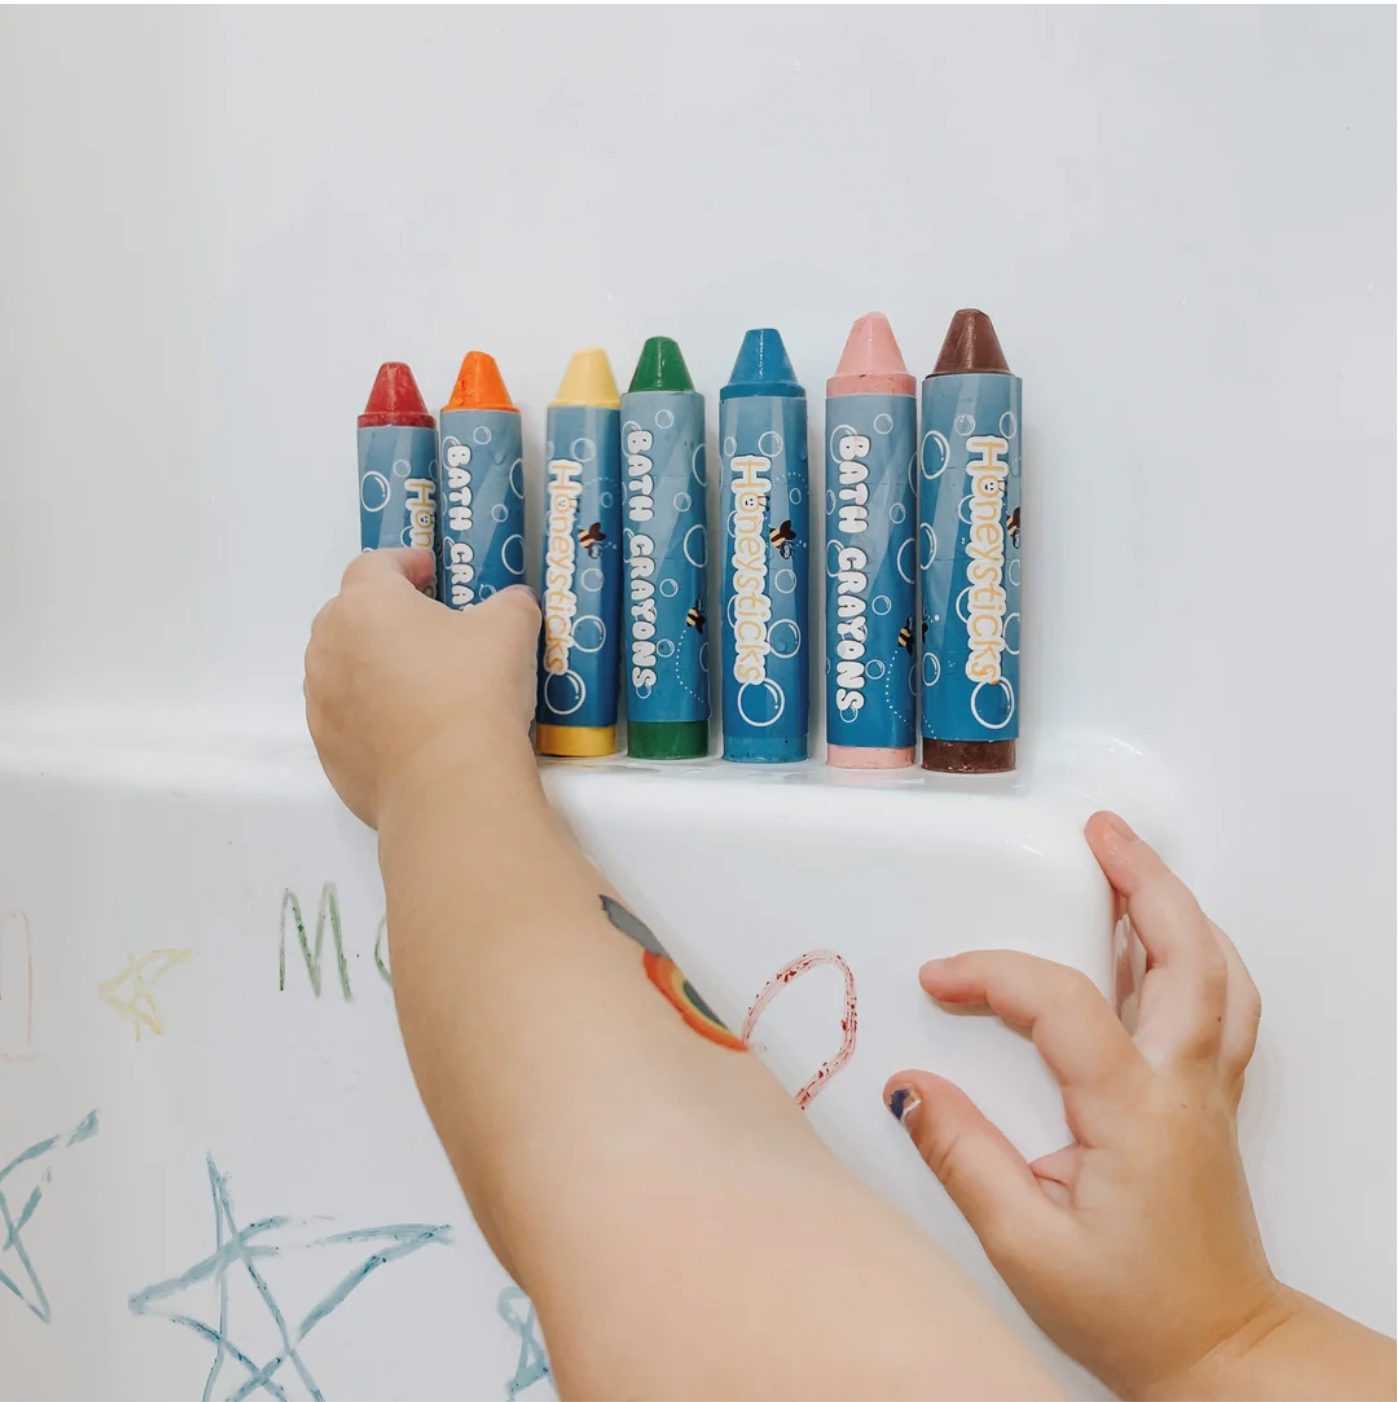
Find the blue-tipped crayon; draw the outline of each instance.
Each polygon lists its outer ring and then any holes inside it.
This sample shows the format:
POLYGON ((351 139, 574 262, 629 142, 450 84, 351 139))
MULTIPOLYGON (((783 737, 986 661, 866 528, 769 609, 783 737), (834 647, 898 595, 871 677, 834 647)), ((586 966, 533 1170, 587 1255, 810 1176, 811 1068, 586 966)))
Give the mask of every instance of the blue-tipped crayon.
POLYGON ((524 579, 524 500, 521 416, 511 399, 493 357, 473 350, 465 356, 452 394, 441 414, 441 498, 439 568, 440 597, 452 608, 466 608, 524 579))
POLYGON ((719 425, 723 471, 722 510, 724 515, 722 684, 725 760, 748 763, 780 763, 806 759, 809 700, 806 643, 808 628, 809 489, 806 399, 777 330, 761 329, 747 332, 728 383, 721 391, 719 425))
MULTIPOLYGON (((380 366, 364 412, 358 419, 358 464, 362 550, 401 547, 435 548, 437 505, 436 457, 437 443, 436 426, 407 364, 391 361, 380 366)), ((435 596, 435 587, 430 584, 425 592, 435 596)))

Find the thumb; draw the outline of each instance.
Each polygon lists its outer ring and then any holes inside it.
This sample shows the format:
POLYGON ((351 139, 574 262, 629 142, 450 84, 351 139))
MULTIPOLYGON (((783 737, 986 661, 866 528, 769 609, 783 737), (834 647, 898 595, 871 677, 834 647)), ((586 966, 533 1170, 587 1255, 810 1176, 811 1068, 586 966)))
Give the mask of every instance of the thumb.
POLYGON ((1031 1234, 1051 1226, 1058 1209, 1047 1199, 1022 1155, 959 1087, 941 1077, 922 1071, 905 1071, 891 1077, 884 1090, 885 1103, 907 1131, 914 1144, 977 1235, 992 1261, 1026 1245, 1031 1234))

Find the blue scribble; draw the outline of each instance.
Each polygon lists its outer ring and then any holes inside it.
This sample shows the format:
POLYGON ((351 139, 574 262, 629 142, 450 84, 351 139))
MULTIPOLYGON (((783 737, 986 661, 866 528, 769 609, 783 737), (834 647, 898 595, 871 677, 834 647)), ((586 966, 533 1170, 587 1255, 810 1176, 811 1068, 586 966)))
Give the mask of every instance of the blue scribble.
POLYGON ((372 1272, 431 1243, 449 1244, 453 1238, 448 1225, 393 1224, 338 1233, 284 1245, 270 1238, 280 1231, 304 1225, 303 1220, 281 1216, 263 1218, 239 1230, 234 1217, 226 1179, 209 1156, 207 1168, 216 1222, 215 1251, 175 1278, 151 1286, 129 1298, 132 1312, 162 1318, 186 1327, 215 1346, 215 1354, 202 1391, 203 1402, 208 1402, 225 1363, 230 1360, 248 1374, 228 1396, 228 1402, 239 1402, 260 1390, 283 1402, 287 1395, 274 1376, 289 1363, 314 1401, 323 1402, 323 1396, 299 1350, 307 1335, 342 1303, 372 1272), (283 1310, 256 1263, 291 1251, 349 1243, 375 1244, 378 1248, 311 1307, 293 1333, 283 1310), (240 1266, 245 1270, 280 1335, 281 1349, 261 1366, 231 1340, 227 1272, 240 1266), (211 1278, 217 1283, 218 1317, 216 1324, 155 1307, 161 1302, 211 1278))
POLYGON ((68 1136, 54 1135, 25 1149, 0 1170, 0 1223, 4 1228, 4 1241, 0 1248, 0 1284, 6 1287, 44 1323, 50 1323, 52 1311, 46 1294, 20 1234, 36 1211, 51 1180, 51 1168, 46 1168, 39 1183, 33 1187, 16 1217, 4 1192, 4 1181, 13 1171, 58 1149, 82 1142, 96 1133, 99 1126, 98 1112, 93 1109, 68 1136), (4 1258, 11 1251, 19 1265, 20 1281, 13 1278, 3 1267, 4 1258))
POLYGON ((536 1334, 537 1316, 535 1308, 523 1290, 512 1284, 502 1289, 496 1308, 501 1318, 520 1339, 520 1350, 514 1376, 506 1383, 508 1402, 514 1402, 518 1395, 536 1382, 551 1377, 551 1368, 543 1340, 536 1334), (527 1307, 523 1316, 517 1314, 513 1307, 516 1303, 527 1307))

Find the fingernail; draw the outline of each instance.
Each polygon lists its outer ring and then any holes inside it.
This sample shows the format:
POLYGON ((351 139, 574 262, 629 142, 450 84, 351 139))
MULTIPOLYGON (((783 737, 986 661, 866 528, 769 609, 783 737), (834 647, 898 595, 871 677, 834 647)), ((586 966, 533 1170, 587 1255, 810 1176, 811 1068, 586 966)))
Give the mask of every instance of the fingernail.
POLYGON ((906 1126, 910 1116, 921 1104, 920 1098, 914 1091, 900 1087, 892 1093, 888 1102, 888 1108, 895 1119, 906 1126))
POLYGON ((944 971, 950 961, 946 958, 936 958, 925 962, 921 967, 921 972, 925 972, 938 973, 944 971))
POLYGON ((1122 818, 1113 813, 1108 816, 1108 825, 1115 834, 1125 841, 1131 842, 1139 841, 1137 834, 1122 818))

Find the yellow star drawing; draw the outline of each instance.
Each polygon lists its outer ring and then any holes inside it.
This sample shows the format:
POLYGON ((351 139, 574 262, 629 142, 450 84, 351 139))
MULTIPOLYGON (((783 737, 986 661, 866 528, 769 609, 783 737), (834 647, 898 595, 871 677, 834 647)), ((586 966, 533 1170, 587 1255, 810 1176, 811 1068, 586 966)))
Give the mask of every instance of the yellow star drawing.
POLYGON ((162 1036, 164 1028, 151 989, 171 968, 189 958, 190 951, 164 948, 152 951, 138 958, 133 958, 122 972, 98 986, 99 997, 133 1023, 136 1039, 140 1040, 143 1026, 162 1036))

